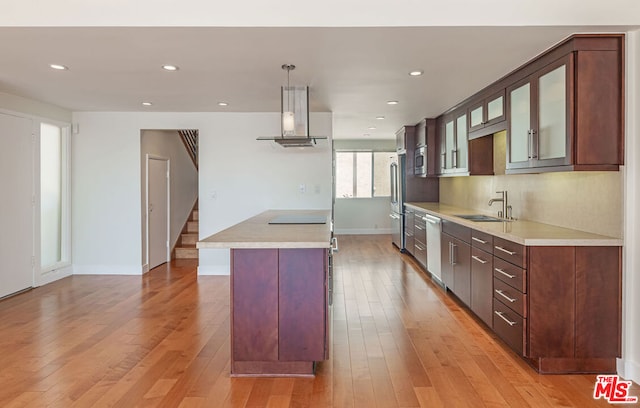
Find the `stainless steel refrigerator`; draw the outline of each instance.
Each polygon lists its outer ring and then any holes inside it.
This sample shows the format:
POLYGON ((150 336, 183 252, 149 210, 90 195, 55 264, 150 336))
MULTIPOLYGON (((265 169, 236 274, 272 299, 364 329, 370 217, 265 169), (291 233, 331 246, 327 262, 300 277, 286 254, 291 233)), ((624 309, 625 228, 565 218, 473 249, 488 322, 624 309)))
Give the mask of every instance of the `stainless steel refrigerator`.
POLYGON ((405 177, 404 177, 406 161, 406 155, 403 154, 393 157, 390 167, 391 195, 391 209, 390 213, 392 233, 392 241, 401 251, 405 251, 404 226, 404 213, 405 191, 405 177))

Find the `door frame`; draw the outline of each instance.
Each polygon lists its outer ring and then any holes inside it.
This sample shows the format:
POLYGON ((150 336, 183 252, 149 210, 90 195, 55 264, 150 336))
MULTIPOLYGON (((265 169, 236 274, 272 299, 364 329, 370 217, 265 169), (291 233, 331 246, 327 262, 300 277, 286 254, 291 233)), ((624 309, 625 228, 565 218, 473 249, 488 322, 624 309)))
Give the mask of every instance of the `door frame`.
MULTIPOLYGON (((170 158, 146 153, 145 158, 145 201, 146 221, 145 229, 146 251, 146 258, 142 273, 148 273, 150 269, 150 237, 149 202, 149 183, 150 179, 149 174, 149 164, 150 160, 159 160, 167 162, 167 215, 167 229, 166 233, 167 241, 169 244, 170 237, 170 229, 171 199, 170 201, 171 194, 170 187, 171 173, 170 158)), ((171 261, 171 249, 168 243, 167 246, 167 262, 171 261)))

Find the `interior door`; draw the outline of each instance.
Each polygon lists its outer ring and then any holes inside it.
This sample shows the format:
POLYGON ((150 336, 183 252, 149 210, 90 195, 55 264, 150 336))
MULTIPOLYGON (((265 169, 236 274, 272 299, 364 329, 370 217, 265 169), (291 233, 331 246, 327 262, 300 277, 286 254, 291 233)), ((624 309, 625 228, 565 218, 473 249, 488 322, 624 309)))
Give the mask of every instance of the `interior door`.
POLYGON ((0 213, 0 258, 2 262, 0 269, 0 298, 33 286, 33 268, 32 263, 34 239, 33 207, 32 203, 33 193, 33 153, 32 120, 4 114, 0 114, 0 177, 3 195, 2 206, 0 213))
POLYGON ((148 158, 148 222, 149 228, 148 237, 149 257, 149 268, 151 269, 168 261, 169 259, 169 240, 168 225, 169 203, 168 198, 169 186, 169 163, 167 159, 148 158))

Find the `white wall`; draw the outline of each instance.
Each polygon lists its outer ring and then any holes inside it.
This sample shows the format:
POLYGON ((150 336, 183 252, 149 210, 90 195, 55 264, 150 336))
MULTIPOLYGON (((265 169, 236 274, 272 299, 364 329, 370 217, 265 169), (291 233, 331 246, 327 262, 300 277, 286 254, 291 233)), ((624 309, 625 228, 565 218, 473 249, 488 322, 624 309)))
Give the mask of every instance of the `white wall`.
POLYGON ((174 247, 188 218, 198 196, 198 172, 183 143, 177 130, 143 130, 141 136, 141 185, 143 186, 141 199, 142 203, 141 212, 143 233, 142 238, 142 252, 143 264, 147 264, 146 237, 147 208, 146 199, 146 155, 157 156, 169 159, 170 165, 170 233, 169 238, 170 248, 174 247))
POLYGON ((628 33, 627 40, 626 72, 627 76, 626 126, 625 163, 625 219, 623 267, 623 352, 622 359, 618 365, 618 370, 621 375, 640 384, 640 296, 640 254, 638 250, 640 246, 640 215, 638 209, 640 198, 640 125, 638 114, 640 107, 640 31, 628 33))
MULTIPOLYGON (((141 185, 140 174, 141 158, 140 129, 200 129, 200 147, 199 200, 200 216, 200 236, 205 237, 270 208, 309 208, 328 209, 331 205, 331 150, 329 141, 319 142, 320 147, 306 150, 284 149, 269 142, 254 140, 259 136, 279 134, 279 113, 139 113, 75 112, 72 121, 79 124, 80 134, 74 135, 72 156, 73 210, 73 254, 74 274, 138 274, 142 273, 141 240, 141 185), (305 183, 308 191, 304 194, 298 193, 298 185, 305 183)), ((210 250, 200 251, 200 273, 229 273, 229 250, 210 250)), ((311 133, 331 136, 331 113, 311 114, 311 133)))
MULTIPOLYGON (((332 193, 331 163, 332 159, 330 141, 318 141, 318 146, 313 148, 283 148, 271 142, 254 140, 260 136, 271 136, 279 134, 279 114, 268 113, 258 114, 236 114, 216 115, 215 131, 206 132, 200 127, 200 237, 205 237, 268 209, 330 209, 332 193), (306 193, 299 193, 300 183, 305 185, 306 193)), ((205 249, 200 251, 200 261, 199 274, 229 274, 229 257, 228 250, 205 249)), ((332 115, 328 113, 316 113, 310 117, 310 134, 331 136, 332 115)))

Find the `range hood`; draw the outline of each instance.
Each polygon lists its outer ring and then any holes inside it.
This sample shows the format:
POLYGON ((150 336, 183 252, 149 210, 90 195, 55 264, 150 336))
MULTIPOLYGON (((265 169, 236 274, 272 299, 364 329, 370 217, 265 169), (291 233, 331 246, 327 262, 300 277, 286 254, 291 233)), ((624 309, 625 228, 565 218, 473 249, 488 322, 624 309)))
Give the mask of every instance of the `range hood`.
POLYGON ((265 140, 272 141, 284 147, 314 147, 319 139, 327 139, 327 136, 309 136, 309 86, 290 86, 289 81, 289 74, 291 70, 295 69, 295 65, 287 64, 283 64, 282 69, 287 71, 287 86, 281 86, 281 135, 272 137, 260 137, 256 140, 265 140))

